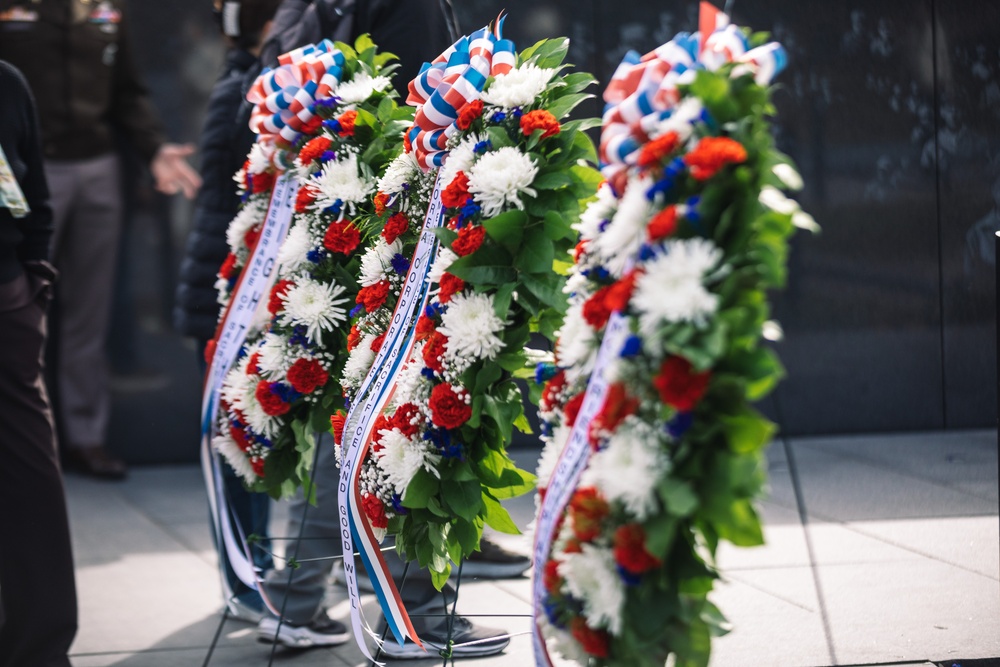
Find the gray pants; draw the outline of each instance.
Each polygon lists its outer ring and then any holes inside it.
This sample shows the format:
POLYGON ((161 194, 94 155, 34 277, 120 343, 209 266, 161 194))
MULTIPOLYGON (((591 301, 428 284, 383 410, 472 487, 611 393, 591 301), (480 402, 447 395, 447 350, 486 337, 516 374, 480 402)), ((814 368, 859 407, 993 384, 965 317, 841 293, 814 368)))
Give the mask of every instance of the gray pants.
POLYGON ((122 208, 119 160, 114 154, 96 158, 74 161, 46 161, 45 167, 54 215, 53 262, 60 273, 53 334, 57 350, 57 367, 52 370, 57 392, 58 421, 62 427, 66 447, 81 448, 103 445, 110 411, 110 387, 105 347, 108 330, 115 268, 122 223, 122 208))
MULTIPOLYGON (((321 606, 327 580, 337 559, 330 557, 342 555, 339 525, 337 491, 339 476, 332 435, 325 433, 317 437, 318 457, 314 474, 316 481, 316 506, 309 505, 301 492, 290 501, 288 525, 285 530, 276 530, 275 535, 290 539, 286 544, 286 555, 295 557, 300 564, 290 578, 288 569, 269 571, 265 578, 265 591, 280 611, 284 605, 284 619, 293 625, 306 625, 325 611, 321 606), (303 538, 296 549, 295 539, 302 531, 303 538), (301 529, 303 516, 305 516, 305 529, 301 529)), ((442 593, 435 590, 428 573, 412 562, 400 591, 403 602, 411 612, 432 613, 443 610, 444 600, 442 593)), ((405 565, 393 551, 386 551, 384 556, 398 587, 401 582, 405 565)), ((454 599, 454 590, 446 585, 445 592, 450 601, 454 599)), ((423 620, 416 617, 413 621, 417 631, 423 620)))

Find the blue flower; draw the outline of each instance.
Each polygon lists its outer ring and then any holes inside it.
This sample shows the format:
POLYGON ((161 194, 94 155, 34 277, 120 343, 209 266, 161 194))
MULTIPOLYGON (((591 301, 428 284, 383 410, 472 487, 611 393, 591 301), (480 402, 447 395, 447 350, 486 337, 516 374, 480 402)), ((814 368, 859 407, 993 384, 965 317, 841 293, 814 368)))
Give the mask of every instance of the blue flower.
POLYGON ((632 357, 639 354, 642 348, 642 340, 640 337, 633 334, 628 337, 625 342, 620 353, 620 357, 632 357))
POLYGON ((641 576, 631 573, 624 569, 621 565, 617 565, 616 568, 624 584, 631 587, 638 586, 641 582, 641 576))
POLYGON ((535 370, 535 384, 541 384, 555 376, 556 372, 556 368, 554 364, 547 362, 538 363, 535 370))
POLYGON ((514 119, 520 119, 523 114, 523 110, 519 107, 517 107, 512 110, 511 115, 514 119))
POLYGON ((335 119, 330 119, 323 122, 323 126, 328 129, 335 133, 339 133, 342 131, 342 127, 339 121, 335 119))
POLYGON ((503 122, 506 118, 506 114, 503 112, 498 110, 493 113, 491 117, 491 121, 496 124, 503 122))
POLYGON ((430 302, 425 308, 425 315, 429 318, 434 318, 442 314, 444 310, 444 306, 438 302, 430 302))
POLYGON ((648 244, 644 243, 640 248, 639 257, 641 261, 646 262, 652 259, 657 255, 653 247, 648 244))
POLYGON ((482 155, 492 148, 492 144, 490 140, 486 139, 477 143, 473 149, 474 153, 482 155))
POLYGON ((543 603, 543 608, 550 623, 554 626, 561 629, 565 629, 565 624, 559 618, 557 606, 552 595, 547 595, 543 603))
POLYGON ((343 207, 343 200, 338 199, 330 206, 323 210, 335 216, 339 215, 343 207))
POLYGON ((336 159, 336 153, 331 150, 325 150, 320 157, 320 162, 325 162, 336 159))
POLYGON ((599 230, 600 232, 604 232, 610 223, 610 219, 603 219, 599 224, 599 230))
POLYGON ((396 273, 402 275, 408 271, 410 267, 410 260, 406 257, 399 253, 396 253, 391 260, 391 266, 396 273))
POLYGON ((666 425, 666 430, 673 438, 678 439, 682 437, 690 428, 693 422, 693 414, 690 412, 678 412, 666 425))
POLYGON ((272 393, 279 397, 284 403, 292 403, 303 395, 289 385, 282 382, 274 382, 269 384, 269 387, 272 393))
POLYGON ((432 380, 435 378, 435 373, 431 368, 424 367, 421 371, 421 375, 426 378, 432 380))
POLYGON ((352 318, 357 316, 364 311, 364 304, 358 304, 352 308, 349 312, 349 314, 352 318))
POLYGON ((319 248, 315 248, 307 252, 307 259, 312 263, 317 264, 323 261, 327 256, 325 249, 319 248))
POLYGON ((409 513, 408 509, 403 506, 402 503, 401 496, 398 494, 393 494, 391 498, 391 504, 394 510, 397 514, 404 515, 409 513))

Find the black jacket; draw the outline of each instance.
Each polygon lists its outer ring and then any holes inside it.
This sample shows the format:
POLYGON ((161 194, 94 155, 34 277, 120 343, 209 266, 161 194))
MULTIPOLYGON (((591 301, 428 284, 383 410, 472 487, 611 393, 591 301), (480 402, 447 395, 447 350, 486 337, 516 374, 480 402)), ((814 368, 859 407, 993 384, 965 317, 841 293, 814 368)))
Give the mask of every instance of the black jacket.
POLYGON ((203 184, 196 199, 192 229, 187 239, 185 255, 181 265, 174 310, 174 326, 180 333, 206 341, 214 336, 219 309, 214 285, 216 274, 228 253, 226 230, 239 208, 239 200, 232 177, 242 166, 256 137, 248 127, 249 111, 243 97, 260 70, 256 57, 245 50, 233 49, 228 52, 224 71, 214 86, 209 100, 199 146, 203 184))
POLYGON ((6 60, 22 71, 36 98, 41 123, 44 155, 49 159, 65 160, 88 159, 114 151, 112 128, 120 130, 148 163, 164 141, 162 129, 135 68, 127 34, 127 14, 122 0, 110 0, 106 3, 81 0, 0 0, 0 60, 6 60))
POLYGON ((26 261, 48 259, 53 220, 41 154, 38 126, 32 95, 24 78, 16 69, 7 63, 0 61, 0 143, 31 211, 25 218, 15 219, 7 208, 0 208, 0 283, 5 283, 18 277, 22 271, 21 264, 26 261))

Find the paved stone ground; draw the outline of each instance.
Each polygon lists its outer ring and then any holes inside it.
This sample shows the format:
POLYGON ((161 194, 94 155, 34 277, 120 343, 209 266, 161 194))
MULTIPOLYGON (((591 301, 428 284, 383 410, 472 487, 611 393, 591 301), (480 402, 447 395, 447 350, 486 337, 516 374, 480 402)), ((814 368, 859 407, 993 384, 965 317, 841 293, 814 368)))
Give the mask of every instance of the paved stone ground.
MULTIPOLYGON (((837 665, 960 663, 964 659, 1000 657, 1000 520, 998 516, 997 443, 995 432, 964 432, 793 439, 787 448, 779 441, 770 450, 772 494, 762 505, 768 545, 755 549, 722 548, 719 559, 727 577, 713 598, 733 622, 734 632, 716 642, 712 667, 825 667, 837 665)), ((194 465, 136 468, 123 483, 104 483, 71 475, 67 479, 78 574, 81 624, 72 659, 75 667, 182 667, 205 664, 221 619, 221 602, 200 472, 194 465)), ((528 627, 529 579, 496 582, 464 581, 458 611, 516 635, 503 655, 466 662, 483 667, 527 667, 532 661, 528 627)), ((252 626, 231 620, 224 625, 209 664, 214 667, 268 666, 270 648, 256 642, 252 626)), ((278 651, 274 665, 360 667, 365 664, 358 649, 349 645, 332 650, 278 651)), ((516 521, 525 528, 532 518, 533 500, 524 497, 509 504, 516 521)), ((497 540, 528 553, 528 536, 497 540)), ((516 450, 520 464, 532 467, 537 451, 516 450)), ((391 663, 425 667, 441 664, 439 659, 391 663)), ((370 617, 378 618, 373 597, 366 602, 370 617)), ((346 617, 346 603, 338 603, 333 616, 346 617)))

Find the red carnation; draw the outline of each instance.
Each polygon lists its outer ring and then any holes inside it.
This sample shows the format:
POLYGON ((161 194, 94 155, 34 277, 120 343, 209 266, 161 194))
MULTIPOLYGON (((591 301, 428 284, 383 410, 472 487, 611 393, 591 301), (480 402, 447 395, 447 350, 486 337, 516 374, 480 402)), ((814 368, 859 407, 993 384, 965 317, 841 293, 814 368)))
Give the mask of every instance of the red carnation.
POLYGON ((570 501, 569 509, 573 532, 577 539, 583 542, 590 542, 599 536, 601 532, 601 522, 610 514, 610 505, 601 497, 596 489, 592 487, 584 487, 575 491, 570 501))
POLYGON ((260 356, 259 352, 255 352, 249 357, 245 373, 246 372, 246 376, 259 375, 259 360, 260 356))
POLYGON ((561 131, 561 127, 557 119, 548 110, 535 110, 524 114, 521 118, 520 123, 521 130, 525 136, 530 136, 536 130, 543 130, 541 138, 544 139, 557 134, 561 131))
POLYGON ((356 325, 352 325, 347 339, 347 347, 349 352, 356 348, 357 345, 360 341, 361 335, 356 325))
POLYGON ((217 341, 213 339, 207 342, 204 348, 203 353, 203 357, 206 363, 207 364, 211 364, 214 357, 217 346, 217 341))
POLYGON ((650 241, 658 241, 673 234, 676 230, 677 226, 677 214, 675 205, 670 205, 655 215, 650 222, 647 228, 647 236, 650 241))
POLYGON ((246 231, 243 238, 245 246, 248 248, 253 249, 256 245, 259 239, 262 229, 262 225, 258 224, 253 226, 246 231))
POLYGON ((244 428, 234 426, 230 426, 230 435, 241 451, 246 452, 251 447, 244 428))
POLYGON ((577 243, 573 252, 574 261, 579 264, 581 256, 586 252, 586 246, 590 242, 586 240, 582 240, 577 243))
POLYGON ((633 269, 620 280, 609 287, 606 295, 605 302, 606 307, 611 311, 621 313, 625 311, 632 296, 637 278, 640 274, 633 269))
POLYGON ((342 444, 343 433, 346 422, 345 414, 339 411, 330 416, 331 428, 335 443, 342 444))
POLYGON ((266 380, 261 380, 258 384, 255 391, 255 396, 265 413, 271 416, 279 416, 287 413, 290 409, 290 404, 284 401, 271 390, 271 383, 266 380))
POLYGON ((562 578, 558 573, 558 561, 550 560, 544 566, 543 580, 546 591, 553 593, 557 592, 562 582, 562 578))
POLYGON ((418 319, 415 332, 418 340, 422 340, 431 334, 436 328, 433 320, 425 315, 421 315, 418 319))
POLYGON ((469 255, 475 252, 482 244, 486 234, 485 228, 480 226, 467 225, 458 231, 458 236, 452 244, 452 250, 460 257, 469 255))
POLYGON ((256 475, 263 478, 265 475, 264 471, 265 459, 259 456, 250 458, 250 462, 253 470, 256 475))
POLYGON ((380 350, 384 342, 386 336, 386 332, 384 332, 378 336, 371 342, 370 347, 371 351, 377 354, 380 350))
POLYGON ((299 188, 296 196, 295 211, 299 213, 303 213, 308 211, 310 206, 316 201, 316 192, 313 188, 306 186, 299 188))
POLYGON ((316 388, 324 386, 329 378, 329 374, 323 366, 315 359, 300 358, 294 362, 288 371, 287 376, 288 381, 296 391, 305 394, 312 393, 316 388))
POLYGON ((465 286, 465 282, 461 279, 449 273, 443 273, 439 284, 440 286, 439 299, 441 303, 448 303, 453 295, 462 291, 465 286))
MULTIPOLYGON (((381 433, 383 430, 387 431, 391 430, 393 426, 389 418, 384 414, 379 414, 374 423, 372 429, 373 438, 376 442, 381 440, 381 433)), ((379 443, 377 451, 381 449, 381 445, 379 443)))
POLYGON ((646 143, 641 150, 638 158, 637 163, 640 168, 647 168, 660 163, 680 146, 680 139, 676 132, 670 131, 657 138, 646 143))
POLYGON ((609 386, 601 411, 597 414, 590 426, 592 433, 599 430, 613 433, 625 418, 635 413, 639 406, 639 400, 629 395, 624 383, 614 383, 609 386))
POLYGON ((467 130, 475 120, 479 118, 482 114, 484 105, 481 100, 477 99, 461 107, 456 122, 456 126, 461 130, 467 130))
POLYGON ((747 158, 746 149, 739 143, 732 139, 725 137, 705 137, 699 141, 695 148, 683 158, 685 163, 689 166, 692 177, 700 181, 708 180, 728 164, 743 163, 747 158))
POLYGON ((356 117, 357 119, 357 111, 353 110, 349 110, 337 117, 336 120, 340 123, 341 128, 337 135, 343 137, 354 136, 356 117))
POLYGON ((360 289, 356 299, 356 303, 363 304, 366 310, 369 314, 383 306, 387 298, 390 286, 388 280, 382 280, 373 285, 367 286, 360 289))
POLYGON ((559 370, 546 384, 543 389, 541 397, 540 406, 545 406, 544 409, 551 410, 557 403, 557 397, 566 386, 566 378, 564 370, 559 370))
POLYGON ((645 545, 646 538, 644 530, 640 524, 625 524, 617 529, 614 536, 614 556, 616 561, 623 569, 632 574, 641 574, 660 566, 662 562, 647 551, 645 545))
POLYGON ((409 437, 416 435, 420 428, 421 414, 419 409, 414 403, 406 403, 398 408, 390 421, 393 427, 399 430, 404 436, 409 437))
POLYGON ((653 382, 659 393, 661 400, 681 412, 686 412, 692 410, 706 392, 711 373, 707 371, 699 373, 693 372, 693 368, 689 361, 682 357, 670 356, 663 363, 660 369, 660 373, 654 378, 653 382))
POLYGON ((274 185, 275 179, 275 175, 267 172, 263 172, 258 174, 252 174, 251 178, 253 193, 257 194, 271 191, 274 185))
POLYGON ((431 411, 432 422, 437 426, 448 429, 456 429, 466 422, 472 415, 471 406, 466 403, 463 396, 455 391, 450 384, 439 384, 432 390, 429 404, 431 411))
POLYGON ((371 523, 372 527, 382 529, 386 528, 388 524, 388 519, 386 513, 384 504, 373 494, 365 494, 362 498, 362 505, 365 513, 371 523))
POLYGON ((314 115, 309 120, 302 124, 300 131, 306 135, 313 135, 317 133, 322 125, 323 121, 321 117, 314 115))
POLYGON ((607 658, 609 654, 609 646, 610 636, 606 631, 593 629, 589 627, 583 617, 576 617, 571 621, 570 628, 572 635, 588 654, 600 658, 607 658))
POLYGON ((443 205, 447 208, 458 208, 463 207, 470 196, 469 189, 469 177, 463 172, 459 172, 442 192, 441 197, 443 205))
POLYGON ((308 166, 314 161, 320 159, 325 152, 330 149, 332 142, 328 137, 320 136, 310 140, 304 145, 299 154, 299 161, 304 165, 308 166))
POLYGON ((390 216, 386 222, 381 233, 383 238, 387 244, 391 244, 401 235, 407 231, 409 224, 407 217, 403 213, 397 212, 390 216))
POLYGON ((611 314, 611 309, 607 301, 608 294, 611 290, 611 286, 605 286, 599 290, 584 303, 582 310, 583 317, 592 328, 599 330, 605 326, 611 314))
POLYGON ((377 215, 382 215, 386 209, 388 203, 390 198, 386 193, 378 192, 374 198, 375 211, 377 215))
POLYGON ((271 290, 268 305, 268 310, 272 316, 276 315, 284 309, 284 303, 281 298, 295 285, 294 281, 283 279, 276 282, 271 290))
POLYGON ((426 366, 439 374, 443 370, 442 357, 445 352, 448 338, 440 332, 435 330, 428 339, 422 351, 423 359, 426 366))
POLYGON ((350 220, 345 220, 332 222, 324 235, 323 243, 324 247, 332 252, 337 252, 348 255, 356 249, 360 242, 360 233, 350 220))
POLYGON ((223 279, 228 280, 236 274, 236 265, 237 259, 235 255, 230 252, 225 259, 218 272, 218 276, 223 279))
POLYGON ((582 392, 568 400, 564 408, 565 418, 566 425, 571 427, 574 425, 583 402, 584 398, 584 393, 582 392))

